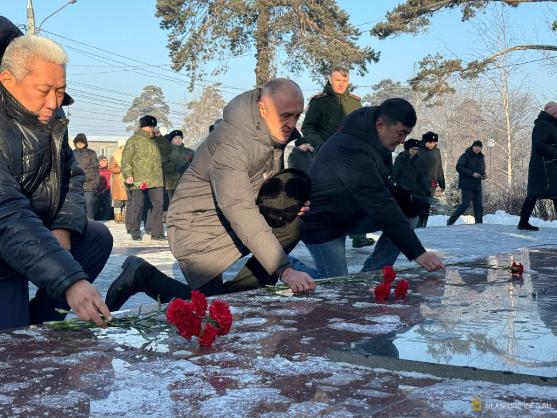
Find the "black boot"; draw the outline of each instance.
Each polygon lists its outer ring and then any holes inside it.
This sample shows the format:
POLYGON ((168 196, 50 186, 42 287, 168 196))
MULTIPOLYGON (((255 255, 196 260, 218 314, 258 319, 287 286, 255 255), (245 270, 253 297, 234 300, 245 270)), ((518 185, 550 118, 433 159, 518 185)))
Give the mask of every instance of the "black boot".
POLYGON ((149 264, 140 258, 135 256, 127 257, 122 266, 122 271, 120 274, 109 287, 105 300, 107 306, 111 312, 119 310, 130 297, 143 290, 139 279, 142 268, 149 264))
POLYGON ((534 226, 529 223, 529 219, 532 212, 535 206, 537 199, 532 197, 526 197, 522 207, 520 215, 520 220, 517 229, 522 230, 538 231, 540 229, 534 226))

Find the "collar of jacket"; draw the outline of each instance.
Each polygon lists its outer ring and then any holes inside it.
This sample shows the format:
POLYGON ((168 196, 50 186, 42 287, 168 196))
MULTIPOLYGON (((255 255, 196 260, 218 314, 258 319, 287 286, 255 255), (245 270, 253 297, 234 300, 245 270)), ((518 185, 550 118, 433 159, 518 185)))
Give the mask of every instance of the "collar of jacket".
POLYGON ((349 95, 349 93, 348 86, 345 92, 341 94, 334 92, 331 85, 329 81, 328 80, 323 90, 323 92, 330 96, 334 97, 340 104, 342 101, 347 99, 349 95))
POLYGON ((67 125, 67 120, 64 115, 59 112, 58 111, 48 124, 41 123, 35 114, 29 111, 22 106, 13 95, 7 91, 4 86, 0 82, 0 110, 12 119, 16 120, 24 126, 31 128, 48 131, 51 130, 56 130, 67 125))
POLYGON ((548 113, 544 111, 541 111, 537 118, 535 122, 540 121, 546 121, 552 124, 557 126, 557 118, 556 118, 552 116, 548 113))
POLYGON ((152 139, 152 138, 149 132, 146 131, 141 128, 139 128, 134 131, 134 135, 140 136, 144 137, 148 139, 152 139))

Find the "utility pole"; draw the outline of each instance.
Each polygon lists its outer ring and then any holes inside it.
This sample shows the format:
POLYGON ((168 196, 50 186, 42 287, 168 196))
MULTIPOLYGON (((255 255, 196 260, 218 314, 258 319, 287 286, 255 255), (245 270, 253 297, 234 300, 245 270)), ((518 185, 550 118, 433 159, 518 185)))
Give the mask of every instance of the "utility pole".
POLYGON ((35 33, 35 22, 34 11, 33 7, 32 0, 28 0, 27 3, 27 34, 30 35, 34 35, 35 33))

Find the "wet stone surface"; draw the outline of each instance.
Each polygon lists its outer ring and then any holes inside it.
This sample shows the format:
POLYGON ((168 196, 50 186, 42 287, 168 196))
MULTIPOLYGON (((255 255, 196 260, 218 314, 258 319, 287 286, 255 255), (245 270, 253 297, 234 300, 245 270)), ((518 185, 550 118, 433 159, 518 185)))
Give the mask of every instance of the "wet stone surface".
POLYGON ((212 348, 202 348, 179 337, 163 333, 149 346, 136 332, 119 330, 55 331, 41 327, 0 333, 0 416, 20 417, 37 416, 260 416, 264 417, 365 416, 475 416, 472 400, 481 400, 482 416, 557 416, 556 358, 557 306, 557 250, 540 248, 489 257, 477 262, 503 266, 509 265, 512 257, 527 267, 522 279, 513 278, 507 271, 455 266, 439 273, 404 272, 398 275, 411 281, 407 299, 374 302, 369 283, 320 286, 314 294, 289 298, 261 290, 222 297, 232 306, 234 321, 231 333, 218 339, 212 348), (510 370, 526 377, 521 381, 499 381, 497 376, 510 370), (475 367, 476 374, 465 375, 463 366, 475 367), (536 384, 537 375, 549 378, 536 384))

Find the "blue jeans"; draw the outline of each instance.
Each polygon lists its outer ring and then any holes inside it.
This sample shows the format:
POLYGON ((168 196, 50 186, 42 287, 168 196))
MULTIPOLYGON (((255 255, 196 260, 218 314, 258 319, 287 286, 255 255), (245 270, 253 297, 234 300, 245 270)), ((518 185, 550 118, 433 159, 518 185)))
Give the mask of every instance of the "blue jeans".
MULTIPOLYGON (((65 315, 57 312, 55 308, 70 309, 65 301, 58 301, 51 298, 43 288, 38 289, 34 298, 29 302, 28 278, 13 273, 9 278, 0 280, 0 330, 40 323, 47 321, 64 319, 65 315)), ((70 252, 89 277, 89 281, 93 282, 104 267, 112 249, 113 238, 110 232, 106 226, 99 222, 88 222, 85 232, 79 239, 73 240, 70 252)), ((2 273, 9 273, 9 271, 2 271, 2 273)))
MULTIPOLYGON (((345 242, 347 235, 375 231, 378 229, 369 222, 362 222, 355 227, 354 230, 350 231, 336 239, 320 244, 305 244, 310 252, 317 270, 321 277, 331 277, 340 276, 348 274, 348 268, 346 258, 345 242)), ((366 260, 362 268, 362 271, 378 270, 387 265, 393 265, 401 252, 396 245, 383 233, 374 247, 374 251, 366 260)), ((417 223, 418 217, 408 218, 409 225, 414 229, 417 223)))

